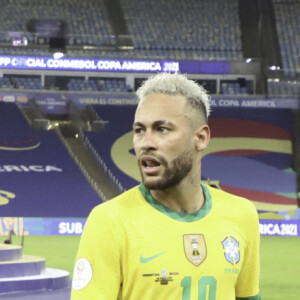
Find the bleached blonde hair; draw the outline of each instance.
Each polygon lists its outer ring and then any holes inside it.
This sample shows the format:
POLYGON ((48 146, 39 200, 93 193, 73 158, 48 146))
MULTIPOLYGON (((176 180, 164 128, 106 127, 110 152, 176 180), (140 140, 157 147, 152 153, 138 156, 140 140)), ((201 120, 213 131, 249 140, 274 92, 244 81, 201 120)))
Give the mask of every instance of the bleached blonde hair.
POLYGON ((185 97, 190 105, 195 108, 201 110, 207 120, 209 116, 211 111, 210 106, 210 98, 206 90, 200 85, 194 81, 187 78, 186 74, 174 73, 175 74, 167 73, 158 73, 158 74, 151 76, 146 80, 142 84, 138 89, 136 93, 139 99, 140 100, 149 94, 155 93, 159 93, 169 95, 180 95, 185 97))

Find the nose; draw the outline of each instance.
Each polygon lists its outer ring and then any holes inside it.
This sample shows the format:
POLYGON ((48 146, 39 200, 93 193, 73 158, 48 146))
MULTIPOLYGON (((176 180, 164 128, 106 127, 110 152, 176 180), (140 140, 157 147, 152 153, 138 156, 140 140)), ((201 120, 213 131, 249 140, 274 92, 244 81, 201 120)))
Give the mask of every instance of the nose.
POLYGON ((153 150, 157 149, 157 144, 156 146, 155 138, 152 132, 150 131, 146 131, 142 137, 141 136, 140 145, 141 150, 153 150))

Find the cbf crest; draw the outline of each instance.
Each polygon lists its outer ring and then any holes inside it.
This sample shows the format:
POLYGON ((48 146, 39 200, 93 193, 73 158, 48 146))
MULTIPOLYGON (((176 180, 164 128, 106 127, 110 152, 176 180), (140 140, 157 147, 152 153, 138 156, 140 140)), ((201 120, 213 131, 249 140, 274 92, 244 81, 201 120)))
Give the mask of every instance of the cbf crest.
POLYGON ((207 255, 207 250, 204 235, 200 234, 188 234, 183 236, 183 239, 184 249, 186 257, 190 262, 196 266, 199 266, 205 259, 207 255))
POLYGON ((230 236, 226 238, 222 242, 223 248, 224 250, 225 259, 233 265, 237 264, 240 260, 240 256, 239 243, 234 237, 230 236))

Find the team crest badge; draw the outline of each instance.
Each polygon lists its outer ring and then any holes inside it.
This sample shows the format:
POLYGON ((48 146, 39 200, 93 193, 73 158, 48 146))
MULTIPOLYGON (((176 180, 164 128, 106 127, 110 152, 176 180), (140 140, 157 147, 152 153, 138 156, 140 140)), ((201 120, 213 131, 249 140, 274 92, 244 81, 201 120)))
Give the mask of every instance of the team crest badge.
POLYGON ((238 263, 240 259, 240 256, 239 243, 234 237, 230 236, 223 241, 222 242, 225 257, 227 261, 234 265, 238 263))
POLYGON ((186 258, 193 264, 198 267, 205 259, 207 255, 206 243, 205 242, 204 235, 200 234, 188 234, 183 236, 183 241, 186 258))

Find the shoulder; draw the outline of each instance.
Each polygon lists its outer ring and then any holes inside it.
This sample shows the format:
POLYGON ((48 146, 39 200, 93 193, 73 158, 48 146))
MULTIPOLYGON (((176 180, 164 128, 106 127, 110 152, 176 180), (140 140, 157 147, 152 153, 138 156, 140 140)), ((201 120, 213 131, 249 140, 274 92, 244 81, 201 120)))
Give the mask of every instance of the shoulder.
POLYGON ((255 209, 255 207, 253 203, 249 200, 243 197, 238 196, 227 192, 220 189, 215 188, 208 186, 207 186, 211 194, 212 199, 217 201, 221 201, 226 204, 230 203, 232 205, 238 205, 239 207, 243 207, 251 209, 255 209))
POLYGON ((131 220, 135 210, 133 206, 137 206, 137 202, 143 202, 138 198, 141 197, 138 187, 135 187, 108 201, 100 204, 93 208, 88 217, 85 224, 83 236, 97 236, 103 238, 105 235, 109 238, 120 236, 122 236, 124 228, 131 220))
POLYGON ((211 195, 213 206, 216 210, 221 210, 225 213, 233 217, 237 216, 248 219, 253 219, 258 220, 258 215, 257 210, 253 202, 245 198, 232 194, 216 188, 208 187, 211 195))
POLYGON ((229 225, 236 234, 243 240, 245 244, 251 244, 254 240, 255 242, 259 241, 259 222, 258 213, 256 208, 253 202, 245 198, 234 195, 221 190, 209 187, 211 195, 212 201, 212 214, 215 219, 222 220, 222 223, 225 227, 225 224, 229 225))
POLYGON ((136 207, 141 205, 142 201, 141 202, 142 197, 138 186, 137 186, 123 193, 112 199, 100 204, 93 208, 88 218, 89 219, 102 218, 109 219, 113 219, 126 215, 136 207))

